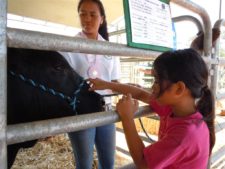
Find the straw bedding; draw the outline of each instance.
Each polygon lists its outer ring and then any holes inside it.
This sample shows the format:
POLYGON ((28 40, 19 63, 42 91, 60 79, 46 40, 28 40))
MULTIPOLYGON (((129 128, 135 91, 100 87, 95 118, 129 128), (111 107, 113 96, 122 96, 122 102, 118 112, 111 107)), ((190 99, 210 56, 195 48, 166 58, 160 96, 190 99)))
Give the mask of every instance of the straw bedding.
MULTIPOLYGON (((50 137, 46 139, 42 139, 38 141, 34 147, 25 149, 21 149, 18 153, 15 161, 14 164, 11 169, 74 169, 74 159, 70 142, 66 134, 63 134, 51 137, 50 137)), ((118 155, 116 155, 115 166, 115 168, 118 168, 130 162, 129 161, 129 160, 122 157, 118 155)), ((94 156, 93 169, 97 169, 97 157, 95 152, 94 151, 94 156)))
MULTIPOLYGON (((34 147, 26 149, 21 149, 18 153, 15 161, 14 164, 11 169, 74 169, 74 157, 73 157, 71 145, 69 140, 67 134, 61 134, 55 136, 44 139, 40 139, 36 144, 34 147)), ((158 127, 158 123, 159 122, 145 118, 143 119, 144 127, 145 125, 147 131, 153 134, 157 133, 158 127)), ((116 153, 115 164, 115 168, 118 168, 125 165, 130 162, 130 159, 126 159, 126 158, 116 153)), ((93 169, 97 169, 97 157, 95 152, 94 155, 93 169)), ((136 120, 136 124, 138 131, 141 131, 138 120, 137 122, 136 120)), ((121 123, 117 123, 116 125, 117 127, 121 127, 121 123)))
POLYGON ((61 168, 70 169, 74 169, 74 159, 72 153, 72 149, 69 141, 67 137, 67 135, 63 134, 62 135, 58 135, 53 137, 51 137, 44 139, 39 140, 34 147, 26 149, 21 149, 18 153, 12 169, 63 169, 61 168))

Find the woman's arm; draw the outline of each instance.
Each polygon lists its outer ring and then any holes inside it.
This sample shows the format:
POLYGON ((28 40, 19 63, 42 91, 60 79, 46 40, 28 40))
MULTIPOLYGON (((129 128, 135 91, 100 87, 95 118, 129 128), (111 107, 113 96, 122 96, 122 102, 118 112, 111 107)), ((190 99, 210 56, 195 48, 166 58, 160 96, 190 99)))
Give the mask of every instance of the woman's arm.
POLYGON ((90 84, 90 89, 91 91, 95 90, 99 90, 110 89, 115 92, 117 92, 126 95, 129 93, 133 96, 132 97, 139 100, 149 104, 151 100, 152 97, 150 92, 145 90, 141 88, 136 87, 131 85, 114 82, 108 82, 97 78, 95 79, 88 79, 88 80, 90 84))

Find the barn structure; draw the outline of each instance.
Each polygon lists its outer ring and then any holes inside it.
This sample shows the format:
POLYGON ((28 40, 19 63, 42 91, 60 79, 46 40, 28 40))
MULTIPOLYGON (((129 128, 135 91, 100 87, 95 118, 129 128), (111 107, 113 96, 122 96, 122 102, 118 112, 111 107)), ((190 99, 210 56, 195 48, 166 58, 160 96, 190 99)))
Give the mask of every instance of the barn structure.
MULTIPOLYGON (((142 70, 142 83, 148 87, 151 77, 146 76, 148 73, 149 65, 139 65, 131 66, 136 62, 145 62, 154 60, 161 52, 138 49, 129 47, 123 44, 119 43, 104 42, 104 45, 99 42, 87 41, 63 35, 24 30, 7 27, 7 13, 28 18, 33 18, 50 23, 55 23, 64 25, 68 28, 74 27, 79 28, 78 18, 76 10, 77 0, 40 0, 36 1, 24 0, 0 0, 0 169, 6 169, 6 152, 7 154, 6 145, 49 136, 72 131, 76 131, 87 128, 106 124, 118 122, 120 117, 114 112, 103 112, 77 117, 60 119, 50 120, 39 122, 34 122, 26 124, 12 125, 7 126, 6 121, 6 97, 7 95, 6 90, 7 86, 6 79, 6 73, 7 69, 6 64, 7 57, 6 46, 14 47, 61 51, 100 54, 104 54, 121 57, 123 68, 125 73, 132 70, 134 73, 138 70, 142 70), (95 118, 96 120, 89 120, 95 118)), ((197 31, 203 30, 205 32, 204 41, 204 52, 203 56, 210 68, 211 75, 210 78, 210 87, 214 93, 216 100, 220 100, 225 99, 225 75, 224 73, 225 61, 224 57, 220 57, 219 53, 221 42, 217 40, 215 48, 211 50, 212 33, 211 31, 212 27, 217 28, 221 28, 225 26, 225 20, 220 18, 212 25, 209 15, 205 9, 198 5, 188 0, 171 0, 170 3, 184 8, 189 11, 193 12, 195 16, 184 15, 178 16, 173 18, 174 24, 179 23, 184 21, 188 21, 195 25, 197 31)), ((217 142, 213 152, 209 166, 216 168, 220 168, 225 166, 225 145, 223 139, 225 132, 225 120, 218 115, 216 119, 217 142)), ((124 14, 122 0, 114 0, 109 2, 108 0, 101 0, 105 5, 107 13, 107 19, 112 29, 111 36, 116 36, 118 41, 118 37, 122 38, 125 33, 124 29, 119 26, 114 26, 116 20, 119 24, 119 20, 124 14)), ((149 107, 142 106, 137 113, 136 117, 148 116, 150 113, 149 107)), ((128 79, 124 78, 124 82, 129 82, 132 77, 134 82, 141 82, 133 76, 128 79)), ((128 76, 126 73, 124 77, 128 76)))

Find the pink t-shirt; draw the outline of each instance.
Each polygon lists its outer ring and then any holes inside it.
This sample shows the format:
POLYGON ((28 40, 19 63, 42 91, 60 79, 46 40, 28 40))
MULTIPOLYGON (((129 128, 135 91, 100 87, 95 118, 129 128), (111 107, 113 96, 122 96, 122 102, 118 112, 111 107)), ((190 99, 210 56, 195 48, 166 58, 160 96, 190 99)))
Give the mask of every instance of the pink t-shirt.
POLYGON ((201 113, 197 112, 191 115, 184 117, 172 117, 172 110, 168 107, 163 107, 158 105, 156 101, 152 101, 150 104, 153 110, 159 114, 160 118, 159 141, 149 146, 144 149, 144 157, 150 169, 206 169, 209 156, 209 131, 206 124, 202 119, 201 113))

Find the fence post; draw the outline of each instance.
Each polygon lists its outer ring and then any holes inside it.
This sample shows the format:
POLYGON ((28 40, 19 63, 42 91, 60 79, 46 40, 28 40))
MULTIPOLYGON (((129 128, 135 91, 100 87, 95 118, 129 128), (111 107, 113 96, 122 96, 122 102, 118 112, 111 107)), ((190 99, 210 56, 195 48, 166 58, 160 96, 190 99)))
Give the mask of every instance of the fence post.
POLYGON ((6 169, 7 167, 7 163, 6 135, 6 32, 7 12, 7 4, 6 0, 0 0, 0 169, 6 169))

